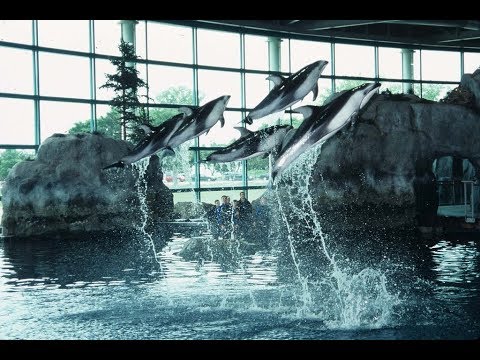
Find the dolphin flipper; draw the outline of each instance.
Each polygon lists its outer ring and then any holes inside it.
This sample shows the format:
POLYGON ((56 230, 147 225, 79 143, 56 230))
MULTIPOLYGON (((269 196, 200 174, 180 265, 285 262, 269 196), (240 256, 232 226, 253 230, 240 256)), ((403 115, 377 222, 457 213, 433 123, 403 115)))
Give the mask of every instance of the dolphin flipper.
POLYGON ((313 91, 313 101, 315 101, 316 97, 317 99, 318 93, 318 83, 316 83, 312 91, 313 91))
POLYGON ((223 115, 220 117, 220 121, 221 127, 224 127, 225 123, 225 119, 223 115))
POLYGON ((180 113, 184 113, 186 117, 187 116, 191 116, 193 112, 194 111, 190 108, 186 106, 181 106, 183 107, 178 108, 178 110, 180 113))

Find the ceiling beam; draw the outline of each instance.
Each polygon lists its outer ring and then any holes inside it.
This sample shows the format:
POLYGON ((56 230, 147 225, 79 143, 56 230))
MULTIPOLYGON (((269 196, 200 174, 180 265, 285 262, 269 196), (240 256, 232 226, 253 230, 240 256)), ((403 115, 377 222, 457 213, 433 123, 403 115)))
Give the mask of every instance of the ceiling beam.
POLYGON ((314 31, 318 31, 332 29, 349 27, 358 26, 362 26, 390 22, 393 20, 316 20, 314 21, 302 21, 300 26, 306 30, 314 31))
POLYGON ((472 31, 456 31, 455 33, 451 32, 439 35, 430 36, 422 37, 422 41, 427 41, 433 43, 446 44, 446 43, 471 40, 480 39, 480 31, 470 30, 472 31))
POLYGON ((446 27, 461 28, 467 30, 480 30, 480 22, 477 20, 395 20, 390 22, 397 24, 410 25, 429 26, 442 27, 446 27))

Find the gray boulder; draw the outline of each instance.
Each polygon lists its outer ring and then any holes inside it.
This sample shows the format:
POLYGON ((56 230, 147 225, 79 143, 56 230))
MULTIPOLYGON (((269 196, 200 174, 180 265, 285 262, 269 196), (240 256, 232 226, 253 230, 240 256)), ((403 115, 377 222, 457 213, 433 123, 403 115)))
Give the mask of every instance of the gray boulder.
POLYGON ((173 194, 163 183, 158 157, 151 157, 144 173, 139 167, 133 166, 103 170, 104 167, 117 161, 129 151, 130 147, 129 143, 95 134, 83 134, 71 135, 55 134, 44 141, 40 147, 35 161, 23 161, 15 165, 8 175, 2 190, 3 213, 2 222, 4 236, 27 237, 51 236, 52 234, 73 235, 87 232, 137 229, 143 225, 144 215, 148 216, 147 225, 170 216, 173 210, 173 194), (139 193, 147 194, 139 197, 139 193))

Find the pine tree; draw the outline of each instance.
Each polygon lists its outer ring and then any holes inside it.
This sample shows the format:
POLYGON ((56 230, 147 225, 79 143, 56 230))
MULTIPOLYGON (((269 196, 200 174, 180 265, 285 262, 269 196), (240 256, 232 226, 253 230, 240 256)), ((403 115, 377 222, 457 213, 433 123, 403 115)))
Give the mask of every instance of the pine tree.
POLYGON ((139 57, 135 54, 134 46, 126 42, 122 38, 119 48, 121 54, 121 58, 111 58, 110 61, 117 69, 114 74, 106 74, 107 82, 99 88, 112 88, 117 95, 111 100, 110 104, 118 112, 121 127, 122 139, 137 142, 142 138, 143 133, 138 126, 143 123, 148 123, 148 116, 138 97, 138 89, 145 88, 149 86, 138 76, 139 72, 134 66, 139 57))

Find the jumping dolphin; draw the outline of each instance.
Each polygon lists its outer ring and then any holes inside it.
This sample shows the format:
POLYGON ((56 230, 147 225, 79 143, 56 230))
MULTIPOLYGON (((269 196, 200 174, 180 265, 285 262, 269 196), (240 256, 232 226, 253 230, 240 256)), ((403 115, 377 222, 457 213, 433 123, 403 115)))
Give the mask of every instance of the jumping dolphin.
POLYGON ((208 132, 219 120, 222 128, 225 122, 223 114, 230 97, 229 95, 225 95, 209 102, 195 109, 188 107, 179 108, 179 111, 185 112, 185 117, 181 125, 175 133, 169 140, 168 145, 171 148, 175 147, 202 134, 208 132))
POLYGON ((272 170, 272 181, 275 182, 275 178, 279 176, 293 161, 310 148, 328 139, 350 122, 368 102, 377 91, 381 84, 379 83, 367 83, 351 89, 336 97, 329 103, 321 107, 315 106, 303 106, 292 110, 303 114, 304 120, 295 132, 291 139, 282 147, 274 164, 272 170))
POLYGON ((142 125, 143 130, 145 131, 146 135, 130 152, 117 162, 103 168, 104 169, 115 167, 124 167, 133 163, 141 159, 154 154, 159 150, 163 148, 172 151, 168 146, 168 142, 172 136, 181 126, 186 115, 182 113, 174 116, 164 122, 158 126, 154 127, 146 124, 142 125))
POLYGON ((261 155, 266 156, 280 148, 288 132, 294 128, 289 125, 276 125, 254 132, 250 131, 243 127, 234 127, 241 132, 241 137, 233 143, 223 149, 215 151, 208 156, 205 161, 210 162, 228 162, 249 159, 261 155))
POLYGON ((245 119, 245 123, 252 124, 253 120, 281 111, 301 100, 311 91, 313 91, 313 100, 315 100, 318 94, 318 80, 328 61, 320 60, 306 66, 286 79, 279 75, 271 75, 265 79, 272 81, 275 85, 269 93, 248 115, 245 119))

